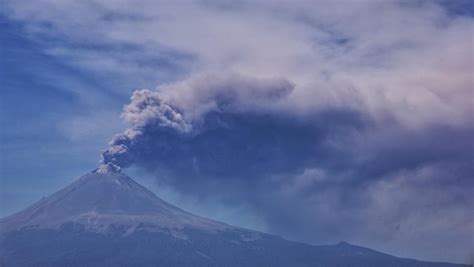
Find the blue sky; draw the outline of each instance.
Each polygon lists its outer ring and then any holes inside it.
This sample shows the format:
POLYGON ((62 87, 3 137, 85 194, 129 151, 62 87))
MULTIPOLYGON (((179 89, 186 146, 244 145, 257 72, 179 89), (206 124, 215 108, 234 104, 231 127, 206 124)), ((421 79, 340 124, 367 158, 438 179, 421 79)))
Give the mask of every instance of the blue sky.
MULTIPOLYGON (((1 22, 2 32, 2 133, 2 215, 6 215, 26 206, 36 199, 69 182, 70 178, 90 169, 97 160, 97 148, 105 145, 114 129, 98 127, 95 133, 86 133, 94 137, 87 141, 78 133, 67 133, 75 129, 64 129, 71 127, 66 123, 73 118, 90 119, 92 111, 87 103, 80 96, 80 91, 91 91, 95 94, 102 94, 102 105, 94 111, 119 109, 127 97, 106 93, 107 85, 101 84, 98 79, 85 71, 69 65, 61 59, 45 54, 43 44, 28 38, 22 23, 14 22, 2 17, 1 22)), ((119 110, 113 114, 118 116, 119 110)))
POLYGON ((67 184, 73 179, 97 167, 101 152, 110 146, 110 162, 123 166, 126 172, 158 193, 161 197, 193 212, 242 226, 279 234, 291 239, 316 244, 345 240, 398 255, 423 259, 466 262, 472 252, 472 152, 472 133, 473 8, 471 1, 388 1, 280 2, 226 2, 204 1, 178 3, 146 1, 137 4, 125 0, 107 1, 56 2, 45 0, 32 3, 25 1, 4 1, 5 8, 0 17, 1 37, 1 177, 0 216, 5 216, 21 209, 67 184), (459 244, 449 249, 442 246, 447 242, 459 244))

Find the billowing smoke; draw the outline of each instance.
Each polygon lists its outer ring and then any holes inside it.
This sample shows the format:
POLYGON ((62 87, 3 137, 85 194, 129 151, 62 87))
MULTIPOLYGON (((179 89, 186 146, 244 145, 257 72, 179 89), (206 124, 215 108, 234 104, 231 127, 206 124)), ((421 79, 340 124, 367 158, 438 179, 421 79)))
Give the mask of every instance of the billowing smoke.
POLYGON ((227 126, 219 114, 225 114, 229 116, 243 112, 265 112, 264 109, 269 109, 272 105, 276 107, 278 102, 284 99, 293 89, 293 84, 283 79, 257 79, 235 75, 223 77, 202 75, 180 83, 162 86, 154 91, 144 89, 135 91, 131 98, 131 103, 124 108, 122 117, 132 126, 123 133, 115 135, 110 143, 110 147, 103 152, 100 169, 105 170, 110 169, 119 170, 132 164, 139 158, 150 154, 161 153, 164 157, 168 153, 173 153, 173 148, 168 144, 169 139, 193 140, 198 136, 202 136, 203 132, 227 126))
POLYGON ((138 143, 141 137, 151 131, 158 129, 166 129, 170 131, 174 131, 180 134, 184 134, 189 133, 192 129, 191 124, 187 122, 181 112, 176 108, 168 103, 161 97, 159 92, 153 92, 146 89, 142 89, 134 92, 131 98, 132 103, 124 108, 123 116, 133 127, 126 130, 124 133, 115 135, 110 143, 110 148, 103 152, 102 157, 101 164, 108 165, 114 169, 119 170, 132 164, 134 155, 132 153, 134 145, 138 143))
POLYGON ((301 98, 294 97, 298 89, 292 82, 281 78, 258 78, 236 75, 201 75, 184 81, 161 86, 155 90, 136 90, 121 116, 132 126, 124 132, 113 137, 109 147, 103 154, 101 170, 117 170, 135 165, 152 173, 160 183, 169 186, 184 196, 194 196, 231 206, 244 206, 251 212, 255 212, 266 224, 266 230, 302 241, 324 243, 348 240, 382 248, 387 244, 406 241, 424 244, 424 250, 430 250, 433 239, 442 242, 453 238, 467 242, 460 234, 474 228, 470 216, 463 211, 471 209, 474 199, 463 188, 472 187, 472 163, 470 159, 474 149, 470 139, 474 132, 472 125, 459 126, 441 123, 412 128, 389 112, 377 117, 362 105, 358 108, 350 108, 358 101, 357 96, 347 98, 349 105, 339 105, 314 98, 304 99, 305 107, 300 106, 301 98), (418 228, 427 221, 436 221, 434 228, 418 228), (455 220, 461 230, 451 231, 452 220, 455 220), (370 238, 370 243, 364 243, 374 232, 383 239, 370 238), (433 236, 424 242, 423 235, 433 236), (311 100, 315 101, 313 105, 306 105, 311 100))

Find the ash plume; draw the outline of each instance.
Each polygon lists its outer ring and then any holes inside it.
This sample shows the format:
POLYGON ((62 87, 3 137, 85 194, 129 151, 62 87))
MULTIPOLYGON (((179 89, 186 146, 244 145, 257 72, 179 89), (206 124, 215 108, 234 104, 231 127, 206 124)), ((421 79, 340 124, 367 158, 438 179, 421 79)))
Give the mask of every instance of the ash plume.
POLYGON ((139 153, 147 150, 144 142, 160 143, 160 137, 170 134, 182 137, 188 137, 199 134, 206 127, 204 121, 207 115, 215 113, 248 111, 262 109, 266 107, 268 103, 274 104, 289 94, 293 89, 293 84, 281 78, 273 79, 259 79, 235 75, 220 77, 201 75, 185 81, 160 87, 154 91, 147 89, 136 90, 131 97, 131 103, 125 106, 121 117, 132 126, 122 133, 115 135, 109 143, 109 148, 102 153, 99 170, 111 169, 118 171, 133 164, 139 153))
MULTIPOLYGON (((302 88, 282 78, 267 79, 235 75, 201 75, 179 82, 160 86, 157 90, 137 90, 123 111, 122 118, 132 125, 126 131, 113 137, 109 147, 103 154, 101 170, 118 170, 134 165, 154 175, 159 182, 183 196, 191 196, 232 207, 246 206, 246 212, 255 212, 267 225, 265 230, 308 242, 332 243, 341 240, 368 240, 373 244, 383 244, 384 240, 376 239, 381 236, 402 242, 420 242, 428 247, 434 242, 414 239, 404 240, 402 236, 413 236, 413 225, 425 225, 430 222, 437 222, 433 228, 423 228, 422 234, 440 242, 453 239, 459 234, 472 231, 472 216, 464 211, 472 209, 473 197, 463 188, 471 188, 473 168, 471 157, 474 150, 471 139, 474 129, 471 124, 451 124, 441 120, 432 124, 429 119, 415 127, 397 114, 399 109, 378 112, 365 105, 354 108, 359 102, 358 94, 335 95, 346 100, 342 103, 321 100, 313 94, 301 92, 323 91, 330 94, 344 92, 340 87, 327 92, 320 88, 302 88), (458 231, 452 231, 453 220, 460 226, 458 231)), ((464 246, 468 247, 468 238, 459 238, 464 246)))

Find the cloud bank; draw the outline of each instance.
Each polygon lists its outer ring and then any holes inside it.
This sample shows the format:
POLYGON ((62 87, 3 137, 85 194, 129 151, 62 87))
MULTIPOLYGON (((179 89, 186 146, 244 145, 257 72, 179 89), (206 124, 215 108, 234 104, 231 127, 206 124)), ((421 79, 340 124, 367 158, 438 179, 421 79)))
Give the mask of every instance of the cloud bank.
POLYGON ((8 17, 25 23, 33 38, 41 42, 60 36, 63 42, 49 42, 45 52, 84 68, 141 78, 149 89, 159 84, 155 90, 136 90, 121 117, 131 125, 129 129, 113 138, 109 149, 103 153, 103 162, 123 167, 139 166, 155 174, 158 180, 182 194, 221 201, 230 207, 243 205, 263 219, 269 231, 294 239, 314 243, 335 242, 345 240, 405 256, 427 259, 467 262, 473 250, 473 142, 473 46, 474 22, 469 12, 455 12, 439 1, 300 1, 291 3, 283 1, 195 1, 177 3, 154 1, 60 1, 43 0, 33 3, 18 1, 8 2, 8 17))

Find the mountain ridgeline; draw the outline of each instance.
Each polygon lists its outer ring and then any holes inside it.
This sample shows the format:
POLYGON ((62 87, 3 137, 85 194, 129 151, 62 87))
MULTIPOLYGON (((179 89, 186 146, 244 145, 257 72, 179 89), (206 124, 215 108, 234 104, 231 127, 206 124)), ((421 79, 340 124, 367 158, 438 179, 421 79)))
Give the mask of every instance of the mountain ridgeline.
POLYGON ((0 266, 178 266, 349 266, 353 267, 388 266, 412 267, 419 266, 447 267, 464 266, 456 264, 427 262, 398 258, 369 249, 342 242, 336 245, 316 246, 286 240, 280 237, 233 226, 191 214, 167 203, 129 177, 113 169, 101 168, 79 178, 69 186, 41 200, 24 210, 0 220, 0 266))

